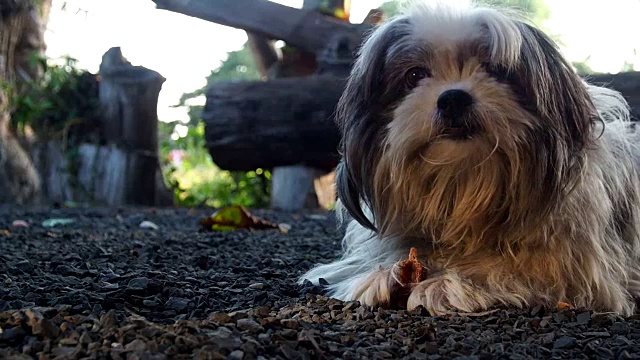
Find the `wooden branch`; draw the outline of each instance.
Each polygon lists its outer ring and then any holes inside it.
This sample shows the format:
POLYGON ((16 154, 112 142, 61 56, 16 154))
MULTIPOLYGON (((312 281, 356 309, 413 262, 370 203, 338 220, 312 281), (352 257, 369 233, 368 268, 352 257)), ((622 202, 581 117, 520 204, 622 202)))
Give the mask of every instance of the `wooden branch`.
POLYGON ((367 24, 353 24, 321 14, 316 11, 304 11, 265 0, 153 0, 158 9, 170 11, 255 33, 271 39, 283 40, 288 44, 302 50, 317 53, 323 50, 328 40, 336 36, 355 37, 362 37, 364 33, 371 26, 367 24))

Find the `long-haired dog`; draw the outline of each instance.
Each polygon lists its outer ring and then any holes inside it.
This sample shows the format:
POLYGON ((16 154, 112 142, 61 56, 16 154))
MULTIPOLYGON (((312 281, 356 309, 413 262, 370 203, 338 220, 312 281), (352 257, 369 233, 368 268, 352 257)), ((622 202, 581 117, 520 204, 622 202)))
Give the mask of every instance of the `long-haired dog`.
POLYGON ((343 139, 340 150, 343 158, 336 171, 339 202, 350 218, 343 241, 343 257, 331 263, 316 266, 300 278, 316 282, 323 277, 329 284, 329 295, 342 300, 357 300, 369 306, 388 305, 398 284, 397 262, 406 258, 413 246, 426 263, 427 279, 410 285, 407 309, 422 305, 432 314, 479 311, 498 306, 554 306, 561 301, 577 306, 629 315, 635 310, 634 298, 640 294, 640 186, 636 137, 626 101, 618 92, 589 84, 575 73, 552 40, 538 29, 519 18, 491 8, 418 5, 374 29, 362 45, 338 107, 337 120, 343 139))

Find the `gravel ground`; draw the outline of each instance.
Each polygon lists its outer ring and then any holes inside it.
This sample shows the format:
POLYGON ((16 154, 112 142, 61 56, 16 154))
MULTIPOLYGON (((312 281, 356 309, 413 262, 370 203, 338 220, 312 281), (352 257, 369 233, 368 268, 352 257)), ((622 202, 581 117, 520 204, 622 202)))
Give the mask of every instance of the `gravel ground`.
POLYGON ((345 303, 324 297, 322 287, 295 285, 296 277, 318 261, 327 261, 339 255, 341 233, 330 213, 293 214, 254 210, 252 214, 270 221, 289 224, 292 228, 287 234, 274 230, 219 232, 200 232, 198 222, 210 210, 166 209, 56 209, 4 209, 0 210, 0 358, 74 359, 79 358, 120 359, 302 359, 459 358, 463 359, 588 358, 627 359, 640 358, 640 316, 628 318, 576 309, 504 309, 471 316, 430 317, 421 309, 412 312, 366 308, 353 301, 345 303), (45 228, 43 221, 54 218, 74 219, 72 223, 45 228), (30 227, 13 227, 14 220, 24 220, 30 227), (143 221, 151 221, 158 229, 139 227, 143 221))

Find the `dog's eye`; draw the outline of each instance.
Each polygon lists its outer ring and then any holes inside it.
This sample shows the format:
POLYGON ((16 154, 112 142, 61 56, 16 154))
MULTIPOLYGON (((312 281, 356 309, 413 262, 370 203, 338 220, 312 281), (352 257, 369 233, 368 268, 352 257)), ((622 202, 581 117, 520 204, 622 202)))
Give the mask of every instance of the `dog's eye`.
POLYGON ((409 88, 413 88, 416 87, 419 81, 427 77, 431 76, 429 72, 426 68, 420 67, 414 67, 410 69, 405 73, 405 80, 409 88))

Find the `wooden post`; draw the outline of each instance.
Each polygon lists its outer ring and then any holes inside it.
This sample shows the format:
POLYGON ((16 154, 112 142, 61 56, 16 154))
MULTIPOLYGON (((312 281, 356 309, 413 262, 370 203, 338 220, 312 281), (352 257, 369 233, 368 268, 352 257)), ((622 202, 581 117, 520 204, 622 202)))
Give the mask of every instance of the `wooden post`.
POLYGON ((165 80, 159 73, 143 67, 131 65, 122 55, 120 48, 112 48, 104 54, 100 70, 100 102, 103 113, 103 127, 106 139, 110 147, 107 157, 100 166, 104 176, 104 181, 96 195, 110 205, 132 204, 139 205, 159 205, 166 196, 167 189, 159 181, 160 166, 158 156, 158 143, 157 106, 159 93, 165 80))
POLYGON ((248 39, 248 43, 262 78, 266 78, 270 69, 279 59, 279 57, 273 41, 261 35, 247 32, 248 39))

